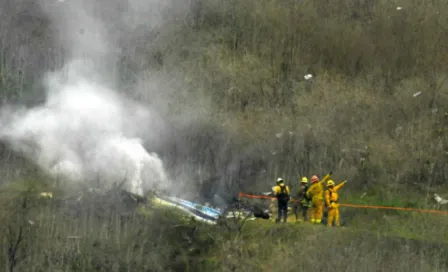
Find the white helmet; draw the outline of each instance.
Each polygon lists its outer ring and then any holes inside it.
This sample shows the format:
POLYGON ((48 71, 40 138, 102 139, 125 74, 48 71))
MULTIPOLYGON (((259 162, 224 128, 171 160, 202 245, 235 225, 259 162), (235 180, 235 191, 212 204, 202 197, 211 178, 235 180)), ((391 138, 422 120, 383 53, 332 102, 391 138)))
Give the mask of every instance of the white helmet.
POLYGON ((283 180, 280 176, 277 180, 277 183, 283 182, 283 180))

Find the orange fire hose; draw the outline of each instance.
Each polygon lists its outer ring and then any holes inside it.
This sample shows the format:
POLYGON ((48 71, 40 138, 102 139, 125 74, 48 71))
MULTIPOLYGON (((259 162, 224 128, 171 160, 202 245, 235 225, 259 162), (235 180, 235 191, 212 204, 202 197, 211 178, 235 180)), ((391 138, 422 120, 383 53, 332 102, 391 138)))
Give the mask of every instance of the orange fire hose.
MULTIPOLYGON (((341 203, 340 206, 346 207, 359 208, 380 209, 393 210, 410 211, 424 213, 430 213, 437 214, 448 215, 448 211, 434 210, 423 209, 409 208, 400 207, 386 206, 363 205, 355 204, 345 204, 341 203)), ((263 196, 247 194, 240 192, 239 194, 239 198, 244 197, 248 198, 261 199, 275 199, 275 197, 269 196, 263 196)), ((290 200, 293 202, 297 202, 297 200, 290 200)))

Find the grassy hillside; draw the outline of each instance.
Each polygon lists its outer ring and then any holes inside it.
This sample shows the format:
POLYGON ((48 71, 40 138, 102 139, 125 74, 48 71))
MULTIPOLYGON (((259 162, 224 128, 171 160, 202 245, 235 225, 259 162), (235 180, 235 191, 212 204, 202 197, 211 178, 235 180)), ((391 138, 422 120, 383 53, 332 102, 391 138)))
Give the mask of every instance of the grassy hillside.
POLYGON ((444 227, 448 217, 378 211, 354 211, 342 208, 343 227, 339 229, 305 223, 276 224, 269 220, 241 221, 221 221, 217 226, 211 226, 183 217, 181 213, 174 210, 146 205, 140 207, 131 214, 118 214, 114 206, 109 206, 100 213, 95 213, 102 205, 84 202, 81 214, 66 213, 59 194, 52 199, 37 198, 36 191, 9 187, 1 189, 2 219, 2 234, 0 256, 4 271, 284 271, 307 271, 311 270, 330 271, 335 269, 349 271, 448 271, 448 238, 444 227))
MULTIPOLYGON (((447 164, 448 95, 446 78, 447 50, 446 46, 447 8, 445 1, 408 1, 399 11, 395 2, 357 0, 329 2, 322 0, 288 1, 195 1, 191 2, 188 10, 174 13, 175 8, 168 8, 165 23, 153 28, 138 27, 121 33, 120 22, 115 22, 110 35, 120 35, 121 54, 113 60, 112 77, 121 91, 129 93, 159 110, 173 130, 159 143, 147 143, 161 154, 175 176, 188 167, 190 180, 207 180, 215 176, 229 188, 248 189, 269 186, 280 174, 293 183, 301 175, 321 174, 333 169, 336 179, 353 179, 350 189, 380 191, 391 196, 405 197, 413 191, 422 197, 444 185, 448 177, 447 164), (303 78, 308 72, 314 76, 310 81, 303 78), (199 175, 190 170, 203 168, 199 175)), ((3 8, 5 26, 1 44, 0 90, 4 101, 42 102, 40 80, 43 72, 61 67, 64 52, 52 31, 51 24, 39 8, 25 2, 9 12, 3 8), (16 24, 11 14, 31 14, 35 23, 16 24), (26 40, 19 49, 16 45, 18 40, 26 40), (45 64, 36 69, 35 63, 45 64)), ((113 1, 97 16, 108 24, 111 19, 110 13, 120 3, 113 1)), ((104 3, 98 0, 94 4, 99 7, 104 3)))
MULTIPOLYGON (((170 175, 185 180, 184 191, 197 200, 211 199, 215 193, 230 199, 240 191, 267 191, 280 175, 294 188, 301 176, 321 175, 334 170, 334 180, 351 180, 341 193, 343 202, 431 208, 433 191, 448 199, 448 46, 448 2, 441 0, 425 1, 347 0, 259 0, 191 0, 187 10, 173 12, 179 3, 167 8, 163 23, 151 28, 144 26, 129 28, 114 15, 122 10, 123 1, 90 0, 98 20, 103 20, 114 41, 118 41, 119 53, 98 66, 107 68, 104 76, 121 92, 151 106, 162 116, 169 131, 146 145, 161 155, 170 175), (309 81, 304 78, 308 73, 314 76, 309 81)), ((42 177, 33 165, 12 151, 8 145, 0 143, 1 209, 0 264, 4 271, 177 271, 442 271, 448 271, 446 216, 426 215, 405 212, 341 209, 344 229, 328 229, 320 226, 271 224, 266 221, 245 223, 241 231, 229 225, 212 227, 182 220, 172 212, 152 211, 145 216, 135 214, 123 220, 113 208, 97 218, 94 214, 95 207, 85 207, 88 213, 78 217, 66 213, 58 201, 36 199, 38 191, 52 189, 58 197, 64 197, 66 189, 47 177, 42 177)), ((50 19, 41 9, 37 1, 7 0, 0 3, 0 96, 2 103, 38 104, 45 99, 41 80, 45 72, 60 69, 67 60, 66 51, 50 19)))
MULTIPOLYGON (((269 169, 269 180, 280 174, 296 180, 298 175, 322 174, 327 169, 335 169, 338 178, 347 178, 355 181, 353 186, 359 189, 385 188, 399 194, 403 187, 422 192, 431 187, 444 184, 446 177, 446 129, 448 124, 446 102, 448 92, 445 80, 446 48, 443 44, 444 22, 441 15, 446 4, 440 1, 410 3, 401 10, 396 9, 397 5, 389 1, 312 1, 236 1, 232 2, 212 1, 200 2, 193 26, 184 26, 168 48, 180 48, 181 55, 172 63, 166 62, 168 69, 181 69, 185 81, 190 82, 189 88, 201 93, 198 100, 218 116, 213 120, 234 131, 255 145, 266 147, 270 162, 274 164, 269 169), (308 82, 302 77, 310 72, 315 78, 308 82), (423 92, 419 97, 412 96, 418 92, 423 92), (284 132, 278 139, 275 134, 284 132)), ((172 51, 161 48, 161 55, 171 55, 172 51)))

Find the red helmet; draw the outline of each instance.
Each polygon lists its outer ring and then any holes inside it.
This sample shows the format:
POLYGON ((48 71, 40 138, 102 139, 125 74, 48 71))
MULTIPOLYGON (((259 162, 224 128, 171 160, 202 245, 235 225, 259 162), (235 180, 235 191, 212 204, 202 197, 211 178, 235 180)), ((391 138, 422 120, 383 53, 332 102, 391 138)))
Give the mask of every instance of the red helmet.
POLYGON ((317 175, 313 175, 311 179, 312 181, 312 183, 318 182, 319 180, 318 176, 317 175))

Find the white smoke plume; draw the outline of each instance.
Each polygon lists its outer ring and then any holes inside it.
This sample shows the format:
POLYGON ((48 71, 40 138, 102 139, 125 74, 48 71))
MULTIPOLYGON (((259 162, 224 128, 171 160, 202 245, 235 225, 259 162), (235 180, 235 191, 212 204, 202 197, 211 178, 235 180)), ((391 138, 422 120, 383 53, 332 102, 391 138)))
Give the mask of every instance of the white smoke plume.
POLYGON ((48 78, 48 96, 45 104, 31 109, 24 109, 16 110, 4 109, 0 132, 0 138, 6 141, 16 150, 22 152, 32 159, 43 169, 49 173, 69 180, 79 182, 100 179, 106 189, 115 183, 119 184, 126 179, 125 188, 134 193, 142 195, 144 191, 159 183, 166 183, 167 176, 164 171, 162 163, 156 154, 149 154, 142 145, 141 139, 137 138, 138 126, 149 126, 156 121, 149 110, 145 110, 135 102, 127 101, 115 92, 83 77, 78 75, 76 63, 71 63, 66 67, 68 74, 58 73, 50 74, 48 78))
MULTIPOLYGON (((3 108, 0 122, 0 140, 9 144, 12 148, 25 154, 44 170, 54 176, 73 182, 99 182, 101 188, 109 188, 115 184, 123 184, 124 188, 141 196, 147 190, 161 184, 168 185, 167 176, 162 162, 156 154, 147 152, 142 144, 143 139, 154 139, 161 128, 156 114, 138 103, 129 100, 101 82, 102 75, 109 71, 98 71, 97 62, 106 58, 110 59, 117 46, 107 38, 107 29, 97 17, 93 16, 87 1, 64 1, 65 7, 46 6, 47 10, 54 23, 60 24, 60 40, 66 49, 69 60, 60 71, 49 73, 45 80, 47 93, 46 103, 30 109, 3 108), (86 65, 88 59, 93 65, 86 65), (79 29, 83 30, 81 36, 79 29)), ((128 3, 132 10, 144 11, 145 9, 138 5, 146 2, 133 0, 128 3)), ((156 11, 148 5, 155 5, 151 1, 146 3, 146 10, 156 11)), ((122 20, 133 18, 132 14, 123 14, 122 20)), ((144 18, 140 13, 135 18, 144 18)))

